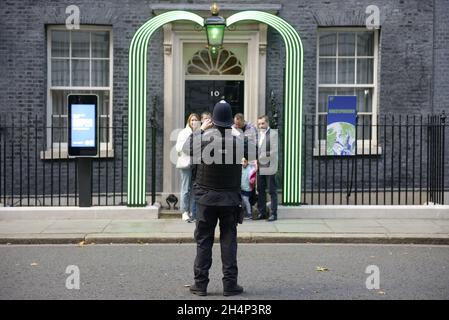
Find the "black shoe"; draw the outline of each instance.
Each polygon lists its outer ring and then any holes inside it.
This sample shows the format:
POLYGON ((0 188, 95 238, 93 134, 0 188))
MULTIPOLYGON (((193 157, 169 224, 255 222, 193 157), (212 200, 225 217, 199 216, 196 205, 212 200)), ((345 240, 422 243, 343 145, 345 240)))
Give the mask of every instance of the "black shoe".
POLYGON ((196 295, 203 296, 207 296, 207 289, 205 288, 201 288, 194 284, 189 289, 191 293, 196 295))
POLYGON ((277 216, 273 215, 271 215, 268 219, 268 221, 272 222, 273 221, 277 220, 277 216))
POLYGON ((229 287, 225 289, 224 288, 223 295, 226 296, 231 296, 238 295, 242 293, 243 293, 243 287, 240 286, 236 284, 237 285, 231 286, 233 287, 229 287))

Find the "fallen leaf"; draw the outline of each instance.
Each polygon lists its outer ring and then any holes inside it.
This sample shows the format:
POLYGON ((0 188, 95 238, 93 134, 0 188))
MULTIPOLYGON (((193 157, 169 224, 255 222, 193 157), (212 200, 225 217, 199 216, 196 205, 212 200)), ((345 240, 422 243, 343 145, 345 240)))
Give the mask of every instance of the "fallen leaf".
POLYGON ((78 245, 80 246, 84 246, 85 241, 84 240, 80 242, 79 243, 78 245))
POLYGON ((316 271, 322 271, 320 272, 325 271, 329 271, 329 269, 325 267, 321 266, 317 266, 316 269, 316 271))
POLYGON ((32 266, 38 266, 38 263, 34 262, 33 262, 29 265, 32 266))

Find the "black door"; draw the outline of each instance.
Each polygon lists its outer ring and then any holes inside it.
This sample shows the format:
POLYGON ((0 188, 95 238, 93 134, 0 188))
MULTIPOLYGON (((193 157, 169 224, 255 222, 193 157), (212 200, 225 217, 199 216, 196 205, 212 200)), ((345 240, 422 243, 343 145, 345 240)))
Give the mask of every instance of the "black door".
POLYGON ((186 123, 188 116, 192 113, 196 113, 200 115, 203 111, 208 111, 212 113, 215 104, 222 99, 224 99, 232 106, 233 115, 244 112, 244 81, 227 81, 205 80, 185 80, 185 119, 184 123, 186 123))

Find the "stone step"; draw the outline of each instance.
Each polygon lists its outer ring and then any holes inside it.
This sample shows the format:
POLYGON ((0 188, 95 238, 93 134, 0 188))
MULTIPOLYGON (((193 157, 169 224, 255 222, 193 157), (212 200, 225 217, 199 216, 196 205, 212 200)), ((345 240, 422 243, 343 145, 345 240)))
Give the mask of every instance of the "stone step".
POLYGON ((182 218, 182 214, 180 211, 176 210, 162 210, 164 209, 160 210, 158 218, 161 219, 180 219, 182 218))

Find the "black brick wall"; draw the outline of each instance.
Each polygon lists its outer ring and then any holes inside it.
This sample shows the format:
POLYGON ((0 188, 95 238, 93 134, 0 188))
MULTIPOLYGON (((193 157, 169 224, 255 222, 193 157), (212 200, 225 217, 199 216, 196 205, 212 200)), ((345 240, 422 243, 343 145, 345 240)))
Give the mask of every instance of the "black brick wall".
MULTIPOLYGON (((304 47, 304 110, 306 114, 314 113, 316 85, 316 44, 317 28, 333 26, 340 27, 364 26, 366 16, 365 9, 368 5, 378 5, 381 15, 379 93, 379 114, 398 114, 420 115, 449 109, 449 0, 379 0, 374 2, 370 0, 351 0, 341 1, 319 0, 315 1, 297 0, 279 0, 275 2, 282 5, 279 15, 291 24, 300 34, 304 47)), ((1 0, 0 5, 0 112, 2 116, 22 113, 43 119, 46 117, 46 96, 47 92, 46 25, 64 24, 67 16, 65 9, 69 4, 76 4, 81 10, 81 24, 110 25, 113 31, 114 51, 113 99, 114 119, 120 119, 127 114, 128 92, 128 50, 131 39, 136 30, 152 16, 150 3, 180 3, 176 1, 119 0, 99 1, 78 0, 74 3, 68 1, 46 0, 1 0)), ((162 32, 158 31, 151 39, 149 51, 148 94, 147 101, 151 103, 153 95, 159 96, 160 106, 157 151, 157 171, 160 175, 162 169, 163 99, 163 57, 162 32)), ((267 103, 272 89, 277 97, 280 127, 282 127, 282 103, 284 50, 281 36, 269 28, 267 55, 267 103)), ((245 1, 245 3, 272 4, 271 0, 245 1)), ((14 174, 14 184, 18 184, 19 170, 17 165, 14 174)), ((186 3, 209 4, 211 1, 186 1, 186 3)), ((157 190, 162 190, 162 179, 157 179, 157 190)), ((150 132, 148 132, 148 149, 151 149, 150 132)), ((32 155, 36 153, 33 144, 30 151, 32 155)), ((222 5, 234 1, 221 1, 222 5)), ((150 174, 150 161, 146 171, 150 174)), ((39 158, 38 168, 43 164, 39 158)), ((37 135, 43 136, 42 129, 37 135)), ((37 148, 42 151, 42 143, 37 148)), ((30 158, 33 166, 35 158, 30 158)), ((19 143, 18 135, 14 140, 19 143)))

